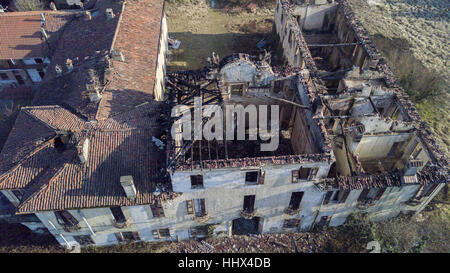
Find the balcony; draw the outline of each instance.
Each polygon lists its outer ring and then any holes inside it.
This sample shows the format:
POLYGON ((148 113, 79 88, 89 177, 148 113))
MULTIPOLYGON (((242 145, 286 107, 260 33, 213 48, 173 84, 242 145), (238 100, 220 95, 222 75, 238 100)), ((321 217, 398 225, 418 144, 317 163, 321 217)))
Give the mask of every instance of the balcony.
POLYGON ((357 209, 361 210, 365 210, 369 208, 374 205, 375 205, 375 201, 372 199, 365 199, 367 200, 359 201, 356 206, 357 208, 357 209))
POLYGON ((207 222, 210 218, 210 217, 206 212, 202 214, 195 215, 193 219, 198 222, 207 222))
POLYGON ((289 215, 293 216, 291 215, 295 215, 299 213, 300 213, 301 209, 300 208, 296 209, 292 209, 291 207, 287 207, 284 211, 285 214, 289 215))
POLYGON ((64 231, 69 232, 74 232, 80 229, 80 226, 78 224, 74 225, 69 225, 65 224, 67 225, 62 225, 62 226, 64 230, 64 231))
POLYGON ((256 213, 256 209, 252 209, 252 210, 249 209, 245 210, 245 209, 241 211, 240 216, 246 219, 253 219, 251 218, 255 217, 256 213))
POLYGON ((113 220, 113 225, 115 228, 122 229, 127 227, 129 223, 126 220, 122 221, 113 220))

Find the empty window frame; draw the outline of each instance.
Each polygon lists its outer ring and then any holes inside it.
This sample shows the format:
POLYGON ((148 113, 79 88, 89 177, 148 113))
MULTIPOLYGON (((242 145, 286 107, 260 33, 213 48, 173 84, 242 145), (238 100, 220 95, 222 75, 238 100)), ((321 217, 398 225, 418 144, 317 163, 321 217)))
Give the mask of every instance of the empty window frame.
POLYGON ((41 78, 43 79, 45 75, 45 71, 44 70, 39 68, 40 69, 37 69, 38 72, 41 78))
POLYGON ((124 223, 126 222, 126 218, 122 211, 121 207, 117 206, 115 207, 111 207, 110 209, 112 214, 114 218, 117 223, 124 223))
POLYGON ((376 188, 372 189, 363 189, 363 190, 358 198, 358 202, 365 204, 371 203, 380 199, 386 190, 386 188, 376 188))
POLYGON ((120 242, 128 242, 139 241, 141 240, 138 232, 117 232, 119 233, 114 233, 115 236, 119 243, 120 242))
POLYGON ((273 80, 273 92, 276 93, 280 93, 278 92, 282 91, 283 87, 283 83, 284 85, 283 81, 279 80, 275 80, 274 82, 273 80))
POLYGON ((20 201, 22 198, 24 194, 24 190, 20 189, 15 189, 11 190, 11 191, 16 198, 20 201))
POLYGON ((283 223, 283 228, 286 229, 294 228, 298 227, 300 223, 300 219, 285 219, 283 223))
POLYGON ((368 201, 368 195, 370 191, 370 189, 363 189, 358 198, 358 202, 365 203, 368 201))
POLYGON ((192 200, 187 200, 186 203, 187 210, 187 214, 195 214, 196 217, 201 217, 206 215, 206 212, 205 199, 194 199, 192 200))
POLYGON ((389 152, 388 151, 388 156, 393 157, 393 156, 397 157, 401 157, 403 153, 404 152, 400 149, 403 147, 404 142, 395 142, 392 146, 389 152))
POLYGON ((375 189, 376 193, 374 199, 374 201, 376 201, 380 199, 383 195, 386 190, 386 188, 378 188, 380 189, 375 189))
POLYGON ((328 204, 332 196, 334 191, 328 191, 325 196, 323 201, 323 205, 324 205, 328 204))
POLYGON ((296 183, 300 181, 301 180, 309 180, 313 179, 316 175, 318 171, 318 169, 317 167, 313 168, 310 168, 300 167, 300 169, 292 171, 292 183, 296 183))
POLYGON ((193 189, 202 188, 204 187, 203 180, 203 176, 201 175, 192 175, 190 176, 191 184, 191 188, 193 189))
POLYGON ((90 235, 77 235, 73 236, 74 240, 80 244, 80 246, 84 246, 92 244, 96 244, 95 243, 90 235))
POLYGON ((332 200, 333 203, 345 203, 346 200, 350 192, 350 190, 337 190, 336 192, 335 190, 332 200))
POLYGON ((139 241, 140 239, 139 233, 137 232, 121 232, 121 234, 124 239, 124 240, 129 241, 139 241))
POLYGON ((300 208, 300 204, 302 200, 304 193, 305 192, 292 192, 290 201, 289 205, 289 209, 294 210, 298 210, 300 208))
POLYGON ((155 203, 150 205, 150 206, 152 213, 153 217, 165 217, 164 210, 160 201, 156 201, 155 203))
POLYGON ((254 209, 255 197, 255 195, 248 195, 244 196, 243 210, 248 213, 253 213, 254 209))
POLYGON ((250 171, 246 172, 245 177, 245 184, 250 185, 260 184, 264 184, 265 171, 261 170, 257 170, 253 171, 250 171))
POLYGON ((170 236, 170 232, 168 228, 164 228, 166 229, 160 229, 152 230, 152 234, 154 239, 158 239, 171 237, 170 236))
POLYGON ((54 213, 56 217, 58 224, 60 224, 62 226, 72 227, 76 227, 78 225, 79 221, 67 211, 55 211, 54 213))
POLYGON ((207 236, 208 234, 208 228, 205 224, 204 226, 199 226, 190 228, 189 231, 190 237, 203 236, 207 236))
POLYGON ((234 84, 230 86, 231 91, 231 95, 235 95, 242 96, 244 95, 245 85, 246 84, 234 84))
POLYGON ((16 79, 19 84, 20 85, 24 85, 25 83, 25 82, 22 76, 17 74, 15 75, 14 75, 16 79))

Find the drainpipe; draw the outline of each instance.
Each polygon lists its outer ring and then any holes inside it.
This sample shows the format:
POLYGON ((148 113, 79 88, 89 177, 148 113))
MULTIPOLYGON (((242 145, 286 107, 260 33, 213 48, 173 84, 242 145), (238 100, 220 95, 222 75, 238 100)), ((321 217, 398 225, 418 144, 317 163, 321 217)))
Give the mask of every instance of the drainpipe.
POLYGON ((61 237, 66 244, 67 245, 67 249, 70 249, 71 247, 71 246, 64 236, 60 233, 53 223, 50 220, 48 221, 51 226, 55 229, 56 233, 57 234, 61 237))
POLYGON ((78 210, 78 212, 82 218, 83 220, 86 224, 91 234, 94 236, 96 235, 90 224, 88 222, 81 210, 78 210))
POLYGON ((310 229, 311 230, 313 229, 318 216, 320 213, 320 211, 323 205, 324 200, 326 196, 326 194, 325 194, 322 199, 321 204, 318 210, 317 211, 317 212, 313 221, 312 225, 310 229))

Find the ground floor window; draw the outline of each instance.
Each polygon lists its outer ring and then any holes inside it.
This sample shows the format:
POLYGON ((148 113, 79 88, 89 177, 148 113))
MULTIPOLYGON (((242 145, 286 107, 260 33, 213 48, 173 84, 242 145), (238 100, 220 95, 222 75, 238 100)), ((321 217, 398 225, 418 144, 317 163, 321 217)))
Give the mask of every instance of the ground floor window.
POLYGON ((295 228, 299 226, 300 222, 300 219, 285 219, 283 224, 283 228, 287 229, 291 228, 295 228))
POLYGON ((118 232, 120 233, 115 233, 116 239, 120 242, 128 242, 137 241, 141 240, 138 232, 118 232))
POLYGON ((158 239, 170 237, 170 232, 168 228, 164 229, 160 229, 154 230, 152 231, 153 237, 154 239, 158 239))
POLYGON ((90 245, 91 244, 95 244, 95 243, 90 235, 77 235, 72 237, 75 239, 76 243, 77 242, 82 246, 90 245))
POLYGON ((206 225, 202 226, 199 226, 190 228, 189 231, 191 237, 202 236, 207 236, 208 234, 208 229, 206 225))

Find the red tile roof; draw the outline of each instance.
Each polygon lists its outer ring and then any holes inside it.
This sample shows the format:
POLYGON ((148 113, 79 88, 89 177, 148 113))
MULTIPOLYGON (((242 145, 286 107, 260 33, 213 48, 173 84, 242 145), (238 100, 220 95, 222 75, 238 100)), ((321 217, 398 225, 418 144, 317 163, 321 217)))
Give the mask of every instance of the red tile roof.
POLYGON ((44 12, 12 12, 0 13, 0 59, 18 59, 40 57, 47 56, 50 50, 44 40, 41 31, 41 13, 43 13, 46 19, 46 23, 44 27, 48 35, 48 38, 51 45, 57 39, 58 33, 68 20, 73 16, 71 13, 63 12, 56 12, 46 11, 44 12))
POLYGON ((98 1, 97 7, 99 14, 87 22, 83 17, 77 18, 68 23, 59 41, 57 49, 43 83, 33 101, 33 105, 51 105, 58 104, 63 105, 88 120, 104 119, 121 112, 126 111, 142 103, 153 99, 153 91, 155 83, 158 48, 164 4, 162 0, 153 1, 149 0, 121 2, 98 1), (95 86, 103 96, 100 102, 90 102, 89 95, 95 86), (113 60, 110 56, 112 50, 121 51, 126 61, 113 60), (115 15, 114 19, 106 20, 105 12, 106 8, 112 8, 115 15), (65 64, 67 59, 72 59, 74 70, 68 73, 65 64), (63 73, 62 77, 56 77, 55 65, 62 67, 63 73))
POLYGON ((48 210, 107 206, 120 206, 152 203, 155 198, 154 192, 157 184, 162 191, 161 198, 171 198, 174 194, 168 192, 170 185, 165 176, 159 173, 165 163, 164 156, 152 141, 152 136, 159 137, 161 124, 157 120, 165 104, 154 101, 152 96, 156 74, 158 48, 164 4, 163 0, 121 1, 104 1, 98 1, 94 9, 99 13, 88 20, 76 13, 61 29, 49 69, 32 102, 35 106, 23 108, 0 155, 0 189, 21 188, 27 190, 17 210, 21 213, 48 210), (120 184, 120 176, 132 175, 137 191, 137 199, 133 201, 128 200, 120 184), (86 163, 82 164, 77 155, 76 145, 84 138, 90 138, 89 156, 86 163), (125 58, 125 62, 111 59, 110 53, 113 49, 121 51, 125 58), (62 135, 70 135, 70 139, 62 152, 58 144, 62 135), (101 95, 101 102, 91 102, 89 96, 96 88, 101 95), (112 8, 115 15, 113 19, 106 20, 106 8, 112 8), (67 58, 72 60, 73 70, 69 72, 65 65, 67 58), (64 73, 57 77, 55 68, 58 64, 64 73))
MULTIPOLYGON (((162 191, 167 191, 169 186, 159 172, 164 163, 164 155, 152 141, 152 136, 159 136, 160 130, 158 118, 164 104, 156 101, 139 106, 132 110, 99 122, 82 121, 70 112, 59 106, 23 107, 15 125, 14 132, 10 135, 0 156, 2 175, 0 175, 0 189, 26 188, 26 193, 17 210, 22 213, 37 211, 90 207, 135 205, 152 203, 155 198, 154 192, 159 182, 162 191), (127 198, 120 184, 120 176, 132 175, 137 191, 137 200, 131 201, 127 198), (90 147, 87 162, 81 163, 77 155, 76 145, 84 138, 90 138, 90 147), (57 148, 55 139, 60 135, 63 130, 71 136, 63 152, 57 148), (34 132, 26 132, 27 127, 34 132)), ((166 192, 161 196, 168 199, 171 195, 166 192)))

